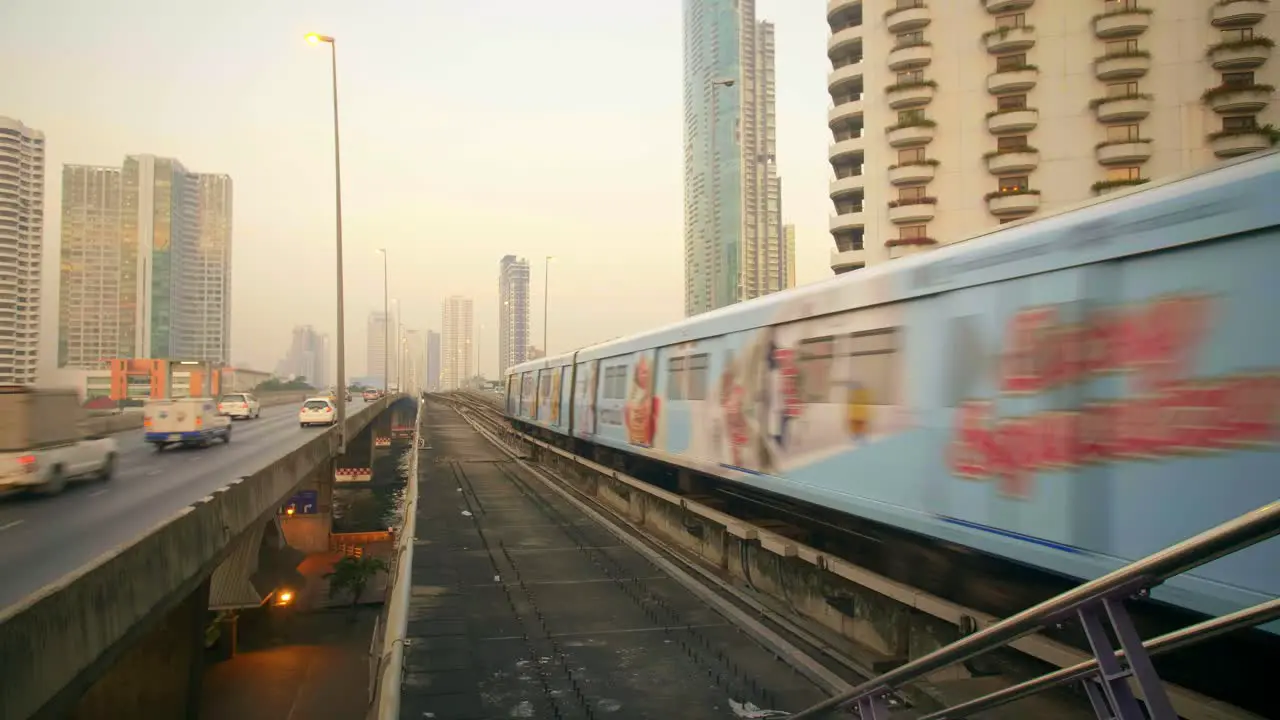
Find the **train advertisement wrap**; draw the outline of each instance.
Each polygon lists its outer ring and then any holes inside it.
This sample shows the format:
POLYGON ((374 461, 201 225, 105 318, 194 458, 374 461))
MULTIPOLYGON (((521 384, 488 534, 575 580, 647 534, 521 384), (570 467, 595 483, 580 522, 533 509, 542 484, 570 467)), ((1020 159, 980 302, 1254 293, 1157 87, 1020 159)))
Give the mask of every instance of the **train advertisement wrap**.
MULTIPOLYGON (((1001 232, 992 236, 723 309, 661 329, 512 370, 517 373, 577 372, 566 403, 574 407, 573 434, 587 441, 650 457, 1076 578, 1092 579, 1272 501, 1280 495, 1280 337, 1272 315, 1280 304, 1280 206, 1280 155, 1273 153, 1001 232), (946 287, 922 293, 922 278, 946 287), (1045 237, 1079 240, 1050 248, 1045 237), (1128 234, 1108 235, 1099 228, 1130 228, 1128 234)), ((1155 588, 1153 598, 1219 616, 1280 595, 1280 540, 1272 540, 1209 564, 1155 588)))

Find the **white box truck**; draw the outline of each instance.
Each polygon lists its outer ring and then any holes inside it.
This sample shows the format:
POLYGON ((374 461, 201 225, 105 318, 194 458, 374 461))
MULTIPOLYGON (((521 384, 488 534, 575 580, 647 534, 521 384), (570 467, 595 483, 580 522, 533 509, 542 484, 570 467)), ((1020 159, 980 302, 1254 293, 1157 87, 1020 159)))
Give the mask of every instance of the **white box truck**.
POLYGON ((61 493, 68 481, 92 478, 109 480, 114 472, 118 449, 115 439, 107 437, 86 437, 82 423, 84 415, 76 391, 37 388, 15 385, 0 386, 0 493, 25 490, 32 490, 51 495, 61 493))
POLYGON ((143 424, 146 441, 154 445, 158 452, 171 445, 180 445, 190 447, 206 447, 216 440, 229 443, 231 439, 231 419, 219 413, 216 401, 212 398, 184 398, 180 399, 150 399, 145 402, 143 424))

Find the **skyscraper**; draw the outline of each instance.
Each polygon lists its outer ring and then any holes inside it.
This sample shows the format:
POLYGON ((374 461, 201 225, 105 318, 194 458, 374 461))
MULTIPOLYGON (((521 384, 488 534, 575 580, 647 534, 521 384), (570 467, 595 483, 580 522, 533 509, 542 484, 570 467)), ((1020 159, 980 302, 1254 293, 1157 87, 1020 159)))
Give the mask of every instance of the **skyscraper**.
POLYGON ((59 366, 93 368, 112 358, 180 358, 225 363, 230 362, 230 267, 233 185, 228 175, 190 173, 177 160, 146 155, 127 156, 122 168, 64 165, 63 178, 59 366))
POLYGON ((784 288, 793 288, 796 284, 796 243, 795 226, 791 224, 783 225, 784 258, 785 278, 784 288))
POLYGON ((367 359, 366 374, 372 378, 378 378, 389 384, 392 382, 388 360, 387 345, 389 332, 387 314, 379 311, 369 313, 367 329, 367 359))
POLYGON ((12 308, 10 313, 0 313, 0 383, 35 384, 37 380, 39 333, 42 307, 40 286, 42 273, 45 149, 44 134, 12 118, 0 117, 0 262, 0 306, 12 308))
POLYGON ((404 385, 401 390, 413 393, 420 392, 425 387, 426 367, 426 348, 425 339, 421 331, 406 328, 403 332, 403 350, 401 357, 404 368, 403 375, 404 385))
POLYGON ((530 272, 528 260, 511 255, 501 258, 499 280, 499 373, 504 374, 506 369, 526 361, 529 336, 530 309, 529 304, 529 288, 530 272))
POLYGON ((181 281, 185 286, 183 290, 191 302, 179 340, 181 355, 202 358, 217 358, 229 362, 231 304, 230 297, 231 237, 233 201, 233 186, 230 177, 224 174, 198 174, 193 176, 196 196, 196 228, 193 242, 184 248, 181 281))
POLYGON ((786 282, 780 210, 780 184, 775 165, 775 134, 774 25, 755 20, 755 0, 684 0, 685 315, 693 315, 780 290, 786 282))
POLYGON ((329 358, 328 353, 329 349, 328 336, 318 332, 310 325, 294 327, 292 335, 292 340, 288 354, 280 366, 280 371, 283 375, 304 377, 312 387, 323 388, 329 384, 328 369, 329 358))
POLYGON ((441 389, 446 391, 463 388, 473 375, 472 355, 473 351, 473 301, 469 298, 458 296, 451 296, 444 301, 442 317, 442 356, 441 389))
POLYGON ((426 360, 426 389, 431 392, 435 392, 441 390, 441 333, 433 331, 427 331, 426 348, 427 355, 426 360))

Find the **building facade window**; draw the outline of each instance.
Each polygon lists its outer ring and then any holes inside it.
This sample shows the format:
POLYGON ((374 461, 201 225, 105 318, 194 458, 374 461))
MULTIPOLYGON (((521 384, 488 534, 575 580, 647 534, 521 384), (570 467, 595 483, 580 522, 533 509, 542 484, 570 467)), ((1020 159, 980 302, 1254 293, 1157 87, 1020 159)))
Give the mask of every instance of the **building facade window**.
POLYGON ((1108 142, 1115 143, 1132 142, 1140 139, 1140 130, 1138 124, 1107 125, 1106 131, 1108 142))
POLYGON ((1029 188, 1029 176, 1021 175, 1023 176, 1009 176, 999 178, 999 191, 1003 193, 1009 193, 1025 191, 1029 188))

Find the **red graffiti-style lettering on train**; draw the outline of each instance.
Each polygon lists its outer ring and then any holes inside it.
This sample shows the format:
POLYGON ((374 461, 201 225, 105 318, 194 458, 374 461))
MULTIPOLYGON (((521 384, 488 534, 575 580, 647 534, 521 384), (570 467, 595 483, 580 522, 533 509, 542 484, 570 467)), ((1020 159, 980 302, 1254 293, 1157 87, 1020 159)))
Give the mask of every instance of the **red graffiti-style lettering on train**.
POLYGON ((1082 324, 1063 323, 1057 306, 1035 308, 1020 312, 1010 321, 1006 346, 1002 354, 1000 389, 1007 393, 1036 393, 1084 380, 1095 374, 1126 371, 1134 373, 1134 387, 1139 392, 1152 392, 1188 376, 1195 352, 1205 337, 1209 321, 1210 297, 1189 295, 1163 298, 1136 307, 1100 310, 1088 314, 1082 324))
POLYGON ((723 408, 731 446, 737 448, 744 446, 748 443, 749 437, 743 405, 745 398, 745 388, 741 385, 736 383, 731 386, 727 397, 723 400, 723 408))
POLYGON ((1034 473, 1129 459, 1152 459, 1183 454, 1214 452, 1280 441, 1280 373, 1232 377, 1216 381, 1173 382, 1153 394, 1106 403, 1088 404, 1078 411, 1046 412, 1024 417, 995 419, 990 401, 964 402, 957 415, 956 432, 949 451, 953 473, 970 479, 999 479, 1001 492, 1016 497, 1028 497, 1034 473))

